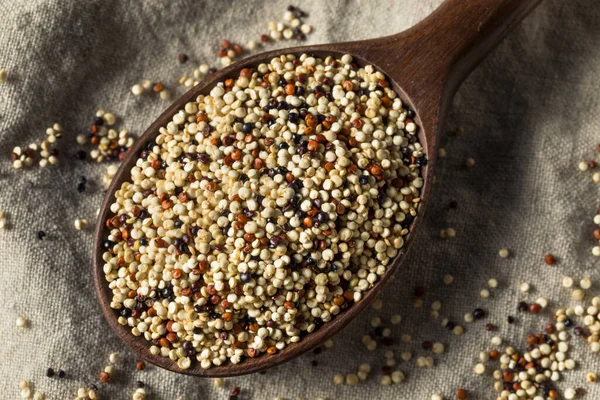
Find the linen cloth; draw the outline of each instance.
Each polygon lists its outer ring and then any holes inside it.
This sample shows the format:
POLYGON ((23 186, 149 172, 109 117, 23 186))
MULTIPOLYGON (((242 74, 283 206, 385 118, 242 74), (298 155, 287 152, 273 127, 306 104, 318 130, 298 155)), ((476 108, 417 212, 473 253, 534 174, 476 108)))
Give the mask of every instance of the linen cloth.
MULTIPOLYGON (((95 298, 91 273, 92 229, 76 232, 72 223, 78 217, 93 221, 103 195, 101 178, 107 166, 75 159, 75 135, 87 132, 98 107, 116 113, 121 127, 139 134, 169 105, 152 95, 133 97, 129 88, 143 79, 160 80, 173 89, 179 77, 203 62, 217 66, 216 48, 223 37, 243 45, 265 32, 268 20, 281 21, 287 1, 235 1, 0 0, 0 67, 7 70, 9 78, 0 88, 0 209, 6 212, 9 228, 0 232, 0 337, 0 399, 19 399, 18 380, 27 379, 50 399, 72 399, 78 387, 97 383, 101 399, 130 399, 138 379, 146 384, 151 399, 226 399, 233 386, 241 386, 243 399, 299 398, 354 399, 429 399, 434 392, 453 399, 457 387, 468 389, 470 399, 495 399, 492 377, 472 374, 479 350, 491 347, 483 322, 466 325, 466 334, 457 338, 429 316, 431 301, 442 301, 441 315, 463 324, 462 316, 477 306, 484 308, 506 342, 522 348, 526 333, 543 327, 552 314, 536 317, 517 315, 516 303, 521 299, 532 301, 542 294, 552 300, 551 305, 569 304, 569 293, 559 286, 563 275, 598 278, 598 260, 591 256, 593 217, 598 206, 598 186, 576 168, 578 160, 597 157, 600 79, 600 2, 589 0, 546 0, 468 78, 455 97, 445 131, 464 127, 463 136, 442 136, 441 143, 448 156, 439 162, 425 220, 403 268, 382 294, 383 310, 368 310, 334 339, 335 347, 318 355, 308 354, 266 373, 227 379, 225 388, 214 388, 211 380, 184 376, 149 365, 142 373, 135 369, 136 358, 108 327, 95 298), (54 121, 64 125, 59 167, 13 169, 9 156, 13 147, 41 141, 54 121), (380 315, 393 331, 394 346, 370 352, 361 343, 362 336, 371 332, 370 319, 380 315), (393 350, 407 379, 401 384, 381 387, 378 374, 387 349, 393 350), (419 348, 423 340, 442 341, 447 353, 437 356, 434 369, 416 368, 415 358, 432 354, 419 348), (374 372, 357 386, 333 385, 334 374, 355 373, 360 363, 370 362, 374 372), (110 384, 98 384, 98 375, 116 350, 123 357, 110 384), (478 296, 491 277, 500 283, 487 301, 478 296), (413 307, 413 291, 419 285, 426 289, 423 308, 413 307), (44 377, 47 367, 67 371, 64 379, 44 377), (14 324, 18 315, 30 319, 30 329, 18 329, 14 324), (559 261, 552 267, 544 266, 543 255, 553 252, 559 261), (455 228, 456 238, 441 240, 440 229, 455 228), (87 190, 80 194, 75 189, 81 175, 88 178, 87 190), (520 282, 530 282, 534 288, 527 296, 518 291, 520 282), (400 362, 401 351, 412 350, 413 360, 400 362), (401 325, 388 324, 393 313, 402 315, 401 325), (446 272, 455 276, 451 286, 441 283, 446 272), (508 247, 512 257, 501 259, 497 250, 508 247), (187 53, 191 60, 180 66, 177 54, 187 53), (509 326, 504 322, 510 313, 517 316, 517 323, 509 326), (412 344, 398 340, 401 334, 412 334, 412 344), (474 158, 475 167, 464 168, 464 159, 474 158), (36 238, 39 229, 48 233, 44 241, 36 238), (455 210, 448 207, 453 199, 459 204, 455 210)), ((398 32, 418 22, 440 4, 439 0, 324 1, 306 0, 298 4, 309 14, 305 21, 315 27, 307 44, 371 38, 398 32)), ((572 342, 579 365, 559 387, 584 386, 590 399, 600 398, 600 390, 585 383, 585 372, 599 369, 598 355, 590 355, 583 343, 572 342)), ((296 45, 292 40, 267 44, 266 49, 296 45)))

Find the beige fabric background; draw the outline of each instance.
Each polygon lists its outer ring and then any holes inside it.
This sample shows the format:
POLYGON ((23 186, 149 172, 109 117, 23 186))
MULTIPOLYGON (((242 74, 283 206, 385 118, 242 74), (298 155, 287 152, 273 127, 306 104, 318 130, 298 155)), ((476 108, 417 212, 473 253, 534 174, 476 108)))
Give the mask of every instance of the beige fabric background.
MULTIPOLYGON (((379 313, 371 309, 335 338, 335 350, 302 357, 264 374, 228 379, 226 389, 213 389, 211 381, 169 373, 150 366, 143 372, 135 371, 136 358, 109 329, 94 297, 91 270, 92 229, 77 233, 72 226, 75 218, 93 219, 102 197, 101 178, 105 166, 73 159, 75 135, 87 130, 97 107, 113 111, 123 120, 122 126, 140 134, 167 105, 156 97, 132 97, 129 87, 143 79, 161 80, 172 87, 182 73, 189 73, 199 61, 215 65, 216 46, 222 37, 243 43, 263 33, 269 20, 280 19, 288 2, 65 0, 0 0, 0 66, 8 70, 9 80, 0 86, 0 209, 7 213, 11 228, 0 232, 0 377, 0 399, 19 398, 18 380, 28 379, 51 399, 69 399, 79 386, 95 382, 111 351, 120 351, 124 358, 111 385, 99 385, 102 399, 130 399, 136 379, 148 384, 151 399, 226 399, 232 386, 241 386, 243 399, 297 398, 358 399, 427 399, 437 391, 453 399, 455 388, 466 387, 474 399, 494 399, 491 377, 475 376, 471 370, 479 350, 487 346, 491 336, 480 323, 467 326, 467 334, 457 339, 428 316, 431 301, 442 300, 442 313, 459 321, 478 304, 491 312, 489 321, 502 325, 501 335, 517 345, 524 343, 524 334, 545 324, 548 317, 520 317, 515 325, 502 324, 508 314, 515 314, 519 282, 528 281, 536 287, 529 300, 543 294, 564 305, 569 295, 559 286, 562 274, 597 277, 598 260, 590 256, 592 218, 598 206, 598 186, 576 171, 577 160, 597 156, 600 104, 600 2, 589 0, 546 0, 466 81, 455 98, 446 130, 464 126, 464 136, 441 138, 449 156, 440 163, 425 223, 404 267, 382 296, 386 306, 379 313), (403 324, 393 327, 395 339, 405 332, 414 336, 414 344, 395 343, 392 350, 418 349, 421 340, 439 340, 447 344, 447 353, 436 357, 436 369, 416 369, 414 361, 398 365, 408 378, 402 385, 382 387, 375 376, 355 387, 332 385, 334 374, 355 372, 360 362, 371 362, 375 370, 382 366, 383 350, 368 352, 360 342, 373 316, 401 313, 403 324), (39 141, 53 121, 65 125, 60 167, 14 171, 8 157, 13 146, 39 141), (478 294, 491 276, 502 283, 489 300, 481 300, 478 294), (413 287, 426 286, 425 308, 415 309, 412 304, 413 287), (456 239, 441 241, 438 230, 451 226, 457 230, 456 239), (31 319, 31 329, 18 331, 14 321, 19 314, 31 319), (66 370, 67 379, 45 378, 47 367, 66 370), (559 263, 550 269, 542 263, 543 254, 556 253, 559 263), (90 181, 85 194, 76 192, 76 183, 82 174, 90 181), (456 283, 447 287, 440 282, 444 273, 453 273, 456 283), (191 61, 181 67, 175 59, 180 51, 190 55, 191 61), (503 260, 496 255, 501 247, 509 247, 514 256, 503 260), (475 168, 467 169, 462 166, 466 156, 476 159, 475 168), (44 242, 35 238, 38 229, 48 232, 44 242), (459 203, 455 211, 447 206, 452 199, 459 203)), ((419 21, 439 4, 440 0, 330 1, 307 0, 301 3, 315 29, 308 44, 375 37, 400 31, 419 21)), ((588 399, 600 399, 600 390, 585 384, 585 372, 600 368, 598 356, 590 357, 581 343, 576 348, 581 367, 566 375, 571 383, 588 388, 588 399)))

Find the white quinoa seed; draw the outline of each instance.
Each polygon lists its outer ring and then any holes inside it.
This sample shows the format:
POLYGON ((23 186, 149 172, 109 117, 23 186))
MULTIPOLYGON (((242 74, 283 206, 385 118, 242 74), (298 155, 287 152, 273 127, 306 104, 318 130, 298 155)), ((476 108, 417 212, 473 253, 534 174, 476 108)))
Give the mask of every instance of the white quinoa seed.
POLYGON ((29 326, 29 322, 27 318, 20 316, 16 318, 16 326, 19 328, 26 328, 29 326))
POLYGON ((345 380, 347 385, 356 385, 359 381, 358 377, 356 374, 350 373, 352 374, 347 374, 345 380))
POLYGON ((405 376, 403 372, 398 370, 397 370, 393 372, 392 372, 391 376, 392 382, 396 384, 399 383, 403 382, 405 380, 405 376))
POLYGON ((213 379, 213 383, 214 387, 219 388, 223 387, 225 382, 223 378, 218 377, 213 379))
POLYGON ((344 383, 344 376, 341 374, 336 374, 333 379, 334 384, 339 385, 344 383))
POLYGON ((535 302, 541 306, 542 308, 546 308, 547 307, 549 303, 547 298, 543 297, 539 297, 535 302))
POLYGON ((165 89, 163 89, 159 94, 160 99, 166 101, 170 101, 172 98, 171 92, 169 90, 165 89))
POLYGON ((144 93, 144 89, 142 85, 138 84, 134 84, 131 89, 132 93, 136 96, 138 96, 144 93))
POLYGON ((0 68, 0 83, 4 83, 7 79, 7 73, 5 69, 4 68, 0 68))
POLYGON ((569 399, 567 400, 573 399, 577 396, 576 391, 574 388, 568 388, 564 390, 564 395, 565 399, 569 399))
POLYGON ((485 373, 486 369, 485 365, 482 363, 477 363, 474 368, 474 372, 479 375, 481 375, 485 373))
POLYGON ((581 288, 581 289, 586 290, 590 289, 592 286, 592 281, 591 279, 586 277, 586 278, 581 279, 579 284, 581 288))
POLYGON ((597 374, 594 372, 588 372, 586 375, 586 380, 591 383, 593 383, 597 382, 597 374))
POLYGON ((109 362, 113 364, 115 364, 119 363, 121 358, 120 359, 120 354, 116 352, 109 354, 109 362))
POLYGON ((570 288, 573 286, 574 282, 573 278, 569 277, 564 277, 562 280, 562 286, 565 288, 570 288))
POLYGON ((571 296, 572 300, 577 301, 581 301, 583 300, 585 296, 585 292, 583 290, 579 289, 575 289, 574 291, 573 289, 571 296))
POLYGON ((449 274, 445 274, 443 278, 443 283, 447 285, 451 285, 454 280, 454 278, 453 276, 449 274))
POLYGON ((87 219, 76 219, 74 222, 74 226, 77 231, 82 230, 88 227, 89 223, 87 219))
POLYGON ((499 256, 502 258, 507 258, 509 255, 510 254, 508 249, 507 248, 503 248, 499 250, 499 256))
POLYGON ((373 309, 378 310, 382 309, 383 305, 383 301, 380 299, 375 299, 371 305, 371 306, 373 309))
POLYGON ((433 353, 438 354, 440 354, 444 353, 445 349, 445 348, 444 344, 437 342, 433 344, 432 349, 433 353))

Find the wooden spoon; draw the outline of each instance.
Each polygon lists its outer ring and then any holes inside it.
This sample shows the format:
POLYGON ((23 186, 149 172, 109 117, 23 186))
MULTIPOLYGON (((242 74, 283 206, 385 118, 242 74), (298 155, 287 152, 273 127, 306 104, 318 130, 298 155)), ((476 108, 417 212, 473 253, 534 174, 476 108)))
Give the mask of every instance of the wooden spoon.
POLYGON ((291 344, 275 355, 262 355, 234 365, 230 363, 204 370, 195 361, 190 369, 182 370, 168 358, 150 355, 150 343, 142 337, 132 336, 129 327, 118 325, 118 313, 110 307, 112 296, 103 272, 102 244, 109 234, 103 222, 111 215, 110 208, 115 192, 123 182, 130 179, 130 170, 135 163, 141 150, 158 135, 160 127, 165 126, 176 112, 201 94, 206 94, 219 82, 229 77, 234 77, 241 68, 266 63, 278 55, 306 53, 323 58, 329 55, 339 57, 347 53, 352 55, 356 63, 362 65, 371 64, 388 76, 400 98, 415 111, 419 132, 418 137, 430 161, 421 169, 425 184, 422 189, 422 199, 428 201, 436 155, 436 141, 450 102, 458 86, 487 53, 495 47, 517 23, 521 21, 541 0, 447 0, 428 17, 415 26, 398 34, 382 38, 344 43, 297 47, 263 53, 238 62, 210 76, 175 101, 148 129, 128 152, 109 188, 101 207, 96 228, 93 260, 95 288, 100 304, 109 324, 122 340, 140 357, 163 368, 176 372, 205 377, 226 377, 257 372, 287 361, 318 346, 343 328, 367 307, 401 264, 423 216, 424 204, 420 205, 419 214, 412 224, 405 246, 389 267, 384 276, 366 293, 361 301, 341 313, 314 333, 308 334, 298 343, 291 344))

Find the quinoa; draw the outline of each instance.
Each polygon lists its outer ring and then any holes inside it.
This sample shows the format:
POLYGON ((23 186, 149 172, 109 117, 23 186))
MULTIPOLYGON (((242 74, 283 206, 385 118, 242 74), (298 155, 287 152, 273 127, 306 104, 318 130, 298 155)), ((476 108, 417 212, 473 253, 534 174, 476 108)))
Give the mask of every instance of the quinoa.
POLYGON ((110 232, 104 244, 104 273, 113 295, 111 307, 120 311, 119 322, 150 342, 150 354, 169 357, 185 370, 195 359, 204 368, 277 352, 315 330, 354 303, 384 275, 388 265, 402 247, 420 203, 421 168, 427 161, 417 137, 415 115, 398 97, 383 74, 370 65, 358 67, 350 56, 320 59, 305 55, 283 55, 255 68, 242 68, 238 77, 227 79, 185 106, 140 153, 129 179, 116 192, 110 211, 114 214, 105 221, 110 232))

